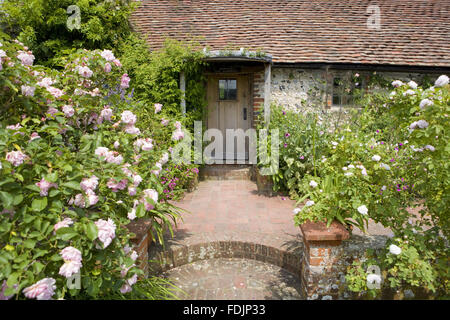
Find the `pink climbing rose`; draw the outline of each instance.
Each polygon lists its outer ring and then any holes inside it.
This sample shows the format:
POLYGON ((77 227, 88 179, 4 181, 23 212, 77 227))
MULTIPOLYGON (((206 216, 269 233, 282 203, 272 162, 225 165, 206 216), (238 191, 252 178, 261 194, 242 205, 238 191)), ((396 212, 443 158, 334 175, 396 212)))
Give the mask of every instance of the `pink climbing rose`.
POLYGON ((59 186, 55 183, 51 183, 45 180, 45 178, 42 178, 40 182, 36 183, 36 184, 40 189, 40 196, 47 196, 48 194, 48 190, 53 187, 56 188, 59 186))
POLYGON ((50 300, 53 295, 54 295, 54 291, 56 288, 55 281, 56 283, 55 279, 51 278, 45 278, 41 280, 30 286, 25 288, 23 291, 25 297, 32 299, 43 300, 50 300))
POLYGON ((122 89, 125 89, 129 87, 129 83, 131 79, 128 76, 128 74, 123 74, 121 79, 121 83, 120 85, 122 89))
POLYGON ((17 167, 23 163, 27 156, 23 153, 20 151, 11 151, 6 154, 6 160, 12 164, 12 165, 17 167))
POLYGON ((115 232, 116 226, 113 220, 109 218, 106 220, 100 219, 95 222, 95 223, 98 229, 98 236, 99 240, 103 243, 103 248, 105 248, 109 246, 109 245, 115 237, 115 232))

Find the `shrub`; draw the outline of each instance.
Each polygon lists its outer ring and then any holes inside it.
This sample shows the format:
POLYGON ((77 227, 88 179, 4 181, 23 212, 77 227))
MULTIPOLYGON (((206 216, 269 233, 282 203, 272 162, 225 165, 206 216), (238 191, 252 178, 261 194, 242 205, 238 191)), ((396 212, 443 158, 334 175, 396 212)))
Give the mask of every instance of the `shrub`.
POLYGON ((123 293, 129 292, 142 271, 135 267, 136 254, 129 246, 130 233, 125 227, 131 220, 142 217, 152 219, 152 230, 160 239, 165 229, 180 216, 177 209, 161 199, 163 188, 158 177, 169 156, 165 145, 157 147, 145 127, 137 128, 141 121, 134 113, 140 106, 128 92, 130 79, 122 72, 120 61, 115 58, 111 51, 79 51, 66 60, 65 69, 60 72, 33 65, 33 54, 18 41, 13 42, 0 35, 0 87, 2 91, 0 139, 0 248, 0 281, 3 295, 42 299, 84 296, 105 297, 119 291, 123 293), (66 288, 66 279, 80 272, 82 290, 66 288))

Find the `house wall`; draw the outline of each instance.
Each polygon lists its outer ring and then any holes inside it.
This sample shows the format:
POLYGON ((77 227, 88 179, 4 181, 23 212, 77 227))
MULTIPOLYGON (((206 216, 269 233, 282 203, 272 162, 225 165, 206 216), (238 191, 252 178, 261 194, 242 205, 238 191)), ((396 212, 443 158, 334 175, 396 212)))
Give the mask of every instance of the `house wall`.
MULTIPOLYGON (((407 72, 376 72, 352 70, 338 70, 290 68, 282 68, 272 67, 271 102, 277 104, 282 105, 288 108, 307 110, 310 109, 324 108, 333 111, 332 100, 333 77, 337 76, 342 78, 351 77, 358 73, 362 83, 368 84, 370 76, 384 79, 390 83, 394 80, 401 80, 405 82, 413 80, 420 84, 424 79, 428 79, 434 82, 440 74, 409 73, 407 72)), ((259 93, 262 94, 260 89, 259 93)))

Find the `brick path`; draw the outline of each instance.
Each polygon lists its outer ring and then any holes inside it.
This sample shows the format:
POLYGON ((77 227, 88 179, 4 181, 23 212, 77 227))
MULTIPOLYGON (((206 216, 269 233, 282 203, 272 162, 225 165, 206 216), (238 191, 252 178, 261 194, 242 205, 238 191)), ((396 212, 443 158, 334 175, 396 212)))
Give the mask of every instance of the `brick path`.
POLYGON ((302 299, 301 294, 300 281, 292 274, 274 265, 250 259, 222 258, 199 261, 172 269, 166 272, 164 276, 172 281, 172 283, 183 290, 176 295, 181 299, 198 300, 282 300, 298 300, 302 299))
MULTIPOLYGON (((292 211, 296 202, 281 196, 270 197, 258 194, 256 184, 249 180, 207 180, 200 182, 196 191, 186 194, 184 199, 173 204, 190 212, 182 215, 184 221, 180 223, 174 231, 174 238, 166 237, 165 247, 155 244, 150 247, 149 258, 161 262, 151 264, 152 273, 167 272, 164 274, 187 290, 189 299, 231 299, 233 295, 237 299, 271 299, 298 298, 298 296, 286 294, 269 294, 274 283, 284 284, 288 287, 296 288, 292 281, 289 285, 279 279, 275 282, 275 275, 292 273, 298 279, 300 274, 303 251, 302 235, 299 227, 294 226, 292 211), (267 282, 261 283, 258 288, 249 289, 248 285, 252 279, 251 274, 266 278, 267 282), (241 277, 247 289, 236 292, 229 284, 235 282, 233 277, 241 277), (219 283, 223 283, 222 290, 211 291, 219 283), (248 268, 244 269, 239 266, 244 262, 248 264, 248 268), (204 290, 195 290, 195 283, 204 290), (227 264, 229 271, 224 269, 227 264)), ((385 232, 371 222, 369 228, 374 235, 385 232)), ((356 229, 354 234, 362 234, 356 229)))

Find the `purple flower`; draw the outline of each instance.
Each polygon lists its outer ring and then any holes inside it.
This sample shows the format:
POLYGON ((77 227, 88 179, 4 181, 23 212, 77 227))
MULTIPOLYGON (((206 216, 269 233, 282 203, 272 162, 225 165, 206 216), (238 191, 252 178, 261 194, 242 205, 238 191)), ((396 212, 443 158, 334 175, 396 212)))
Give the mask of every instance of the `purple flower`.
POLYGON ((285 143, 284 146, 286 149, 288 145, 285 143))
POLYGON ((290 136, 290 134, 289 133, 285 133, 285 136, 286 138, 290 136))

